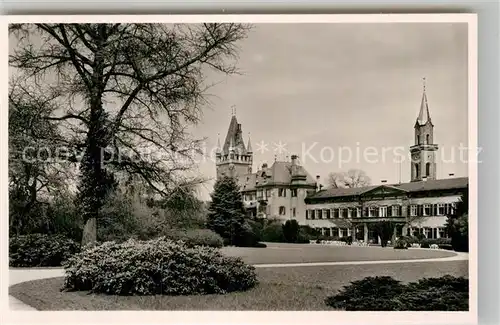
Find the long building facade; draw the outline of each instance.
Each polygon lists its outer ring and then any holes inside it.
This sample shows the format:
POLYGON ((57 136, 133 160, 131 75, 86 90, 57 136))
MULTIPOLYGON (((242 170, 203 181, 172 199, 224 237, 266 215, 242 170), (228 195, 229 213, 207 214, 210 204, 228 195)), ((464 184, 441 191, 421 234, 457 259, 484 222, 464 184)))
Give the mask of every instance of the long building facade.
POLYGON ((447 237, 445 226, 447 216, 454 213, 463 193, 468 190, 468 177, 437 179, 437 157, 438 146, 434 141, 434 128, 429 111, 426 92, 424 87, 419 114, 414 125, 414 145, 410 147, 411 163, 411 181, 407 183, 385 184, 354 188, 334 188, 322 189, 318 175, 315 180, 299 162, 297 155, 292 155, 290 161, 276 161, 270 166, 263 164, 256 172, 252 172, 253 156, 250 140, 246 146, 243 141, 241 125, 237 121, 236 116, 232 116, 228 132, 223 147, 219 142, 216 157, 217 177, 230 176, 238 180, 246 209, 249 216, 279 219, 283 221, 294 219, 301 225, 308 225, 319 230, 326 235, 342 237, 355 235, 356 240, 375 243, 380 240, 372 227, 374 223, 384 220, 396 223, 394 235, 414 235, 419 233, 428 238, 438 238, 447 237))

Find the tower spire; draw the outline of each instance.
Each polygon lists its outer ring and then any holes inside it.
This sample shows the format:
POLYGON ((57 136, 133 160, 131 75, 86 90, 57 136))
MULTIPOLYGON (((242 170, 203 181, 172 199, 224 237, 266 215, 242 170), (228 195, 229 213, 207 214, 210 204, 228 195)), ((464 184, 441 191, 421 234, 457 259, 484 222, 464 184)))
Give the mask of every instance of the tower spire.
POLYGON ((246 150, 247 148, 247 153, 253 153, 252 146, 251 147, 250 133, 248 133, 248 141, 247 146, 246 150))
POLYGON ((431 121, 428 105, 426 93, 426 79, 424 76, 423 81, 423 91, 420 110, 417 120, 418 125, 424 125, 428 122, 431 121))

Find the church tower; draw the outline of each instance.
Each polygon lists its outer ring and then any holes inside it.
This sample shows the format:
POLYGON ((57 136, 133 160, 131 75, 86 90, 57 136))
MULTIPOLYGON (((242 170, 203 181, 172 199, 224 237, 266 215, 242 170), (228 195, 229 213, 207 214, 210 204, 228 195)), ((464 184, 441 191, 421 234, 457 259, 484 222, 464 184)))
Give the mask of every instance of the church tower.
POLYGON ((434 180, 436 179, 436 154, 438 149, 438 145, 434 144, 433 133, 433 125, 430 116, 426 93, 425 78, 424 79, 423 92, 419 115, 414 126, 415 134, 415 144, 410 147, 411 157, 411 181, 434 180))
POLYGON ((233 112, 223 147, 220 146, 220 140, 218 140, 218 145, 216 153, 216 169, 217 179, 223 176, 238 177, 247 174, 252 173, 253 153, 249 137, 247 146, 245 146, 242 134, 241 124, 239 124, 233 109, 233 112))

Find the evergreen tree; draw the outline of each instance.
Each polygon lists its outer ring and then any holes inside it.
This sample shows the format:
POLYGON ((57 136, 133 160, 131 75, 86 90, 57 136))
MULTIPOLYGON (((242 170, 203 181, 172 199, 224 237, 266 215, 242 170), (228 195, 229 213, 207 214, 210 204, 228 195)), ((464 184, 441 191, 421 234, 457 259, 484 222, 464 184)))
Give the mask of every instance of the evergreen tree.
POLYGON ((298 222, 295 220, 287 220, 283 226, 282 225, 283 230, 283 234, 285 238, 286 242, 292 243, 296 243, 298 241, 299 233, 300 228, 298 222))
POLYGON ((212 194, 211 195, 212 201, 210 205, 207 220, 207 227, 222 236, 226 242, 231 245, 238 245, 242 236, 246 233, 246 225, 245 214, 242 197, 239 191, 238 185, 235 179, 230 177, 225 177, 217 180, 212 194))

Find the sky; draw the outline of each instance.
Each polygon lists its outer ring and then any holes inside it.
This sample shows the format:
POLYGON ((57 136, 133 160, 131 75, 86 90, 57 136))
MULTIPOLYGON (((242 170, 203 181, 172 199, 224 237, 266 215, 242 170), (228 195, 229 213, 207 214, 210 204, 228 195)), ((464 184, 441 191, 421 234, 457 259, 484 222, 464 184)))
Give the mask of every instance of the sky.
MULTIPOLYGON (((250 134, 254 153, 254 171, 265 162, 272 163, 275 159, 286 160, 288 155, 297 154, 301 163, 312 176, 319 175, 323 184, 330 172, 346 171, 353 168, 364 170, 376 185, 386 179, 388 183, 407 182, 410 178, 410 160, 398 162, 397 156, 407 152, 414 139, 414 125, 420 109, 424 79, 430 114, 434 127, 434 138, 440 149, 437 156, 437 178, 445 178, 450 173, 460 176, 467 176, 467 160, 460 158, 460 146, 467 147, 467 25, 458 23, 392 23, 332 24, 256 24, 245 39, 239 43, 240 55, 237 65, 242 74, 230 76, 209 73, 208 80, 219 83, 209 90, 211 105, 204 109, 203 122, 193 130, 195 136, 206 137, 208 153, 216 146, 218 135, 224 141, 234 105, 246 142, 250 134)), ((199 163, 199 172, 208 178, 215 178, 215 163, 210 159, 199 163)), ((200 193, 203 198, 208 199, 213 185, 212 181, 204 185, 200 193)))

